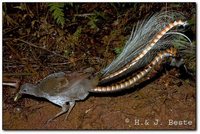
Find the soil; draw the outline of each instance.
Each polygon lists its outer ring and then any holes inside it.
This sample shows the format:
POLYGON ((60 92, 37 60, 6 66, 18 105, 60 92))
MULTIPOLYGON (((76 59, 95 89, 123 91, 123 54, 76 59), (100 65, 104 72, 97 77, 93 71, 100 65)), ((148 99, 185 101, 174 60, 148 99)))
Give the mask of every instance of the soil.
MULTIPOLYGON (((35 83, 50 73, 59 71, 72 72, 88 67, 94 67, 96 71, 100 70, 106 65, 111 62, 118 53, 117 50, 121 49, 129 36, 132 26, 131 24, 136 22, 146 16, 151 11, 165 11, 166 3, 144 4, 113 4, 95 3, 67 5, 66 12, 67 22, 62 29, 54 21, 50 14, 47 14, 48 6, 40 3, 36 4, 25 4, 25 10, 21 10, 15 6, 23 6, 18 3, 7 3, 7 15, 3 23, 3 80, 10 81, 20 81, 20 85, 26 82, 35 83), (78 18, 72 16, 87 14, 91 12, 97 14, 96 18, 90 19, 83 17, 78 18), (136 10, 137 12, 133 15, 136 10)), ((3 86, 3 130, 10 130, 55 129, 81 130, 85 129, 94 130, 114 130, 123 129, 127 130, 144 129, 183 129, 196 130, 196 95, 195 64, 189 69, 195 76, 189 77, 181 73, 179 69, 175 68, 169 69, 156 74, 152 79, 143 81, 135 87, 121 92, 103 94, 91 93, 84 101, 78 101, 67 119, 65 121, 65 114, 59 117, 47 124, 45 124, 47 120, 55 116, 61 109, 61 108, 47 101, 47 100, 25 95, 15 103, 13 99, 19 89, 7 86, 3 86)), ((169 9, 183 11, 192 21, 196 7, 195 3, 183 3, 181 4, 168 4, 169 9)), ((195 28, 192 26, 192 39, 195 40, 195 28)))
MULTIPOLYGON (((196 90, 194 82, 187 82, 178 78, 173 75, 177 70, 171 70, 154 81, 144 87, 135 89, 135 88, 130 89, 129 93, 115 93, 111 95, 107 94, 91 94, 86 100, 77 102, 67 120, 65 120, 65 114, 59 117, 45 126, 46 121, 54 116, 61 109, 47 101, 43 100, 39 100, 36 98, 32 98, 29 96, 20 100, 14 107, 13 104, 8 104, 4 102, 3 117, 3 128, 6 129, 196 129, 196 90), (173 119, 174 123, 170 123, 173 119), (156 124, 158 120, 160 124, 156 124), (181 122, 178 126, 177 122, 181 122), (184 120, 186 124, 183 124, 184 120), (137 91, 130 91, 135 90, 137 91)), ((4 88, 7 91, 12 89, 4 88)))

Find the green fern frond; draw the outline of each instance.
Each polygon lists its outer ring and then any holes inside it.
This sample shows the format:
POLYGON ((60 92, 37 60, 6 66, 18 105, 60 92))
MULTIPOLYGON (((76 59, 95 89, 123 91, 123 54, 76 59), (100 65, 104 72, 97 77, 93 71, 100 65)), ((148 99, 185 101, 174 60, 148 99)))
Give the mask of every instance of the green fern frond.
POLYGON ((63 9, 65 4, 63 3, 48 3, 49 9, 51 13, 52 11, 52 15, 57 24, 61 25, 63 27, 65 22, 64 13, 63 9))

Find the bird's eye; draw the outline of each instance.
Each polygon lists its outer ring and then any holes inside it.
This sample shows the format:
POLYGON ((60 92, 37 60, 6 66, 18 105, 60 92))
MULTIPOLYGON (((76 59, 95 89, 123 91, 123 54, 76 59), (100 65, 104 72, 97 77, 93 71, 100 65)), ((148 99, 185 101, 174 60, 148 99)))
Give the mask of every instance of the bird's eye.
POLYGON ((23 88, 23 92, 26 92, 28 90, 24 89, 23 88))

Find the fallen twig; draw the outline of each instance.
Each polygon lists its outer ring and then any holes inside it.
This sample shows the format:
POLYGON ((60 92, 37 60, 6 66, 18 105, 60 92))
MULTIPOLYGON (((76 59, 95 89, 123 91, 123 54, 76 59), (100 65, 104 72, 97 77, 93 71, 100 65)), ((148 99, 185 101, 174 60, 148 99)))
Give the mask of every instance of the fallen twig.
POLYGON ((33 73, 3 73, 3 76, 22 76, 33 75, 33 73))
POLYGON ((35 70, 34 71, 32 67, 30 67, 30 65, 25 62, 25 61, 21 59, 21 57, 15 49, 7 43, 5 44, 10 48, 13 53, 15 53, 16 57, 24 64, 28 67, 29 71, 30 69, 32 73, 33 72, 35 74, 37 74, 35 70))
POLYGON ((49 50, 42 47, 40 47, 36 45, 26 41, 20 39, 16 39, 14 40, 20 41, 31 46, 32 47, 34 47, 48 52, 56 56, 61 57, 67 59, 69 58, 66 57, 61 55, 49 50))
POLYGON ((19 88, 20 84, 20 80, 16 79, 9 79, 3 78, 3 82, 2 85, 5 86, 9 86, 17 88, 19 88))

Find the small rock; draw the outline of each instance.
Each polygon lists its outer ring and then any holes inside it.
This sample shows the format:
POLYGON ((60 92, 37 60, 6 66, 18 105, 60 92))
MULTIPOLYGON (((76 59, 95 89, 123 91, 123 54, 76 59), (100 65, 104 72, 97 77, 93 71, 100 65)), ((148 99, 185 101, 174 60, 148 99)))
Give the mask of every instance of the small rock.
POLYGON ((21 113, 22 111, 23 110, 19 107, 15 107, 14 109, 14 113, 21 113))

